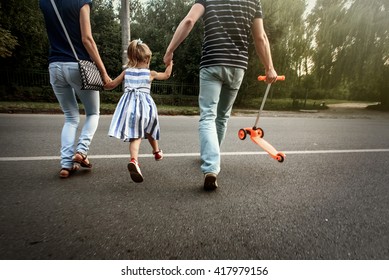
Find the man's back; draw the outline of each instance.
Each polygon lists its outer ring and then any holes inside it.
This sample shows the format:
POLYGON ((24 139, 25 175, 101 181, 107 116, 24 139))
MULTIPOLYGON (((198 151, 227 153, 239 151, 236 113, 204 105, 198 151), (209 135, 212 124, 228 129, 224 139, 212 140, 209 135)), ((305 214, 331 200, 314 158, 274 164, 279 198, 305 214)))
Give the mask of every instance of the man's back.
POLYGON ((205 8, 205 13, 203 17, 204 23, 204 41, 200 68, 214 66, 229 66, 247 69, 249 36, 251 36, 251 25, 254 18, 262 18, 262 10, 259 0, 197 0, 196 3, 202 4, 205 8))

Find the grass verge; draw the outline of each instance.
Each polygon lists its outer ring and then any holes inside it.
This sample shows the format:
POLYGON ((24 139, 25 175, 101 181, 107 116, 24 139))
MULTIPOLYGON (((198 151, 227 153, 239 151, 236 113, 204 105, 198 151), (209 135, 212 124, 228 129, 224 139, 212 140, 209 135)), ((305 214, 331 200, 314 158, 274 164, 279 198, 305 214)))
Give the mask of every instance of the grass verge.
MULTIPOLYGON (((359 103, 357 102, 342 100, 333 100, 319 101, 315 100, 299 101, 294 101, 291 99, 269 99, 265 105, 264 110, 275 111, 288 111, 311 110, 324 110, 328 108, 327 105, 343 103, 359 103)), ((34 113, 55 114, 62 113, 59 104, 56 102, 51 103, 37 102, 24 102, 20 101, 16 102, 4 101, 0 101, 0 113, 34 113)), ((199 115, 199 108, 196 106, 184 106, 162 105, 157 105, 158 111, 160 115, 199 115)), ((254 99, 248 104, 242 104, 239 106, 234 106, 234 111, 249 111, 256 112, 259 110, 261 103, 261 99, 254 99)), ((113 114, 117 104, 111 103, 101 103, 100 110, 101 114, 113 114)), ((83 105, 80 103, 80 109, 83 110, 83 105)))
MULTIPOLYGON (((58 103, 27 102, 12 102, 0 101, 0 113, 40 113, 55 114, 62 113, 61 109, 58 103)), ((198 115, 199 111, 198 107, 190 106, 177 106, 161 105, 157 105, 159 114, 164 115, 198 115)), ((100 107, 101 114, 113 114, 117 104, 103 103, 100 107)), ((84 109, 82 104, 79 104, 80 109, 83 110, 84 109)))

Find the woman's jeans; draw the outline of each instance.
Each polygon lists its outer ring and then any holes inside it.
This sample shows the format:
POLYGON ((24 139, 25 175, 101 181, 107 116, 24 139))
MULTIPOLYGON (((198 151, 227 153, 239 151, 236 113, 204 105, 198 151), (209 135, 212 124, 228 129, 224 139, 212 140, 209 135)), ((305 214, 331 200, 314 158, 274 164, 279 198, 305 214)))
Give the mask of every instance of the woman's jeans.
POLYGON ((211 173, 218 174, 220 171, 220 147, 225 137, 227 127, 227 123, 231 113, 232 108, 244 76, 244 69, 225 66, 214 66, 200 69, 200 91, 199 96, 200 118, 199 125, 200 151, 202 163, 201 170, 204 174, 211 173))
POLYGON ((98 125, 99 117, 99 112, 100 102, 99 91, 89 90, 81 90, 81 81, 78 63, 72 62, 54 62, 49 64, 50 82, 55 94, 59 102, 65 117, 65 122, 62 130, 61 139, 61 167, 66 168, 72 168, 73 163, 72 158, 76 151, 86 154, 88 153, 90 144, 98 125), (75 147, 75 141, 80 118, 79 107, 77 102, 76 95, 84 106, 86 118, 76 148, 75 147))

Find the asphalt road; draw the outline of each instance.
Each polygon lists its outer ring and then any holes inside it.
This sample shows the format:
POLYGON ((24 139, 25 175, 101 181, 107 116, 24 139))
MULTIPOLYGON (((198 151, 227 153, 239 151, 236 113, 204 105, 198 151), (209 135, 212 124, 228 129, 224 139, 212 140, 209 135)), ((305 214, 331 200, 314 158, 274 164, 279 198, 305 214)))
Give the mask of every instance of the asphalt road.
POLYGON ((197 128, 198 117, 161 117, 162 138, 160 144, 166 156, 162 162, 154 162, 148 142, 142 142, 140 163, 145 180, 142 184, 133 184, 127 170, 128 144, 106 136, 111 116, 102 116, 90 152, 90 158, 94 166, 92 171, 80 171, 67 180, 59 179, 59 139, 63 117, 59 115, 16 115, 0 114, 0 259, 7 259, 189 259, 266 259, 270 260, 351 259, 389 259, 389 115, 369 117, 316 116, 311 114, 263 116, 260 125, 265 130, 265 139, 287 155, 284 163, 276 162, 248 139, 242 141, 237 138, 239 128, 253 126, 254 116, 231 118, 226 140, 222 148, 222 170, 218 180, 221 188, 210 193, 202 190, 203 179, 200 168, 197 128))

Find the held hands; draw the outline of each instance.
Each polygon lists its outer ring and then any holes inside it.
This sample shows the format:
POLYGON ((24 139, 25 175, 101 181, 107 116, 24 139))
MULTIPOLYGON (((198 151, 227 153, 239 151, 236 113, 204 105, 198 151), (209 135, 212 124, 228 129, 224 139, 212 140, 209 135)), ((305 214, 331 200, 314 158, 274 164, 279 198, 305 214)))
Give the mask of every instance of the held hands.
POLYGON ((167 68, 171 68, 172 69, 174 64, 172 59, 169 64, 166 65, 167 68))
POLYGON ((103 86, 104 90, 113 90, 111 89, 115 88, 112 82, 112 81, 107 83, 103 86))
POLYGON ((102 75, 102 79, 104 84, 104 88, 108 83, 112 82, 112 79, 107 75, 109 74, 104 74, 106 75, 102 75))
POLYGON ((173 60, 171 60, 169 64, 166 65, 166 68, 165 73, 170 77, 172 72, 173 64, 174 66, 173 60))
POLYGON ((104 90, 111 90, 115 88, 115 84, 114 84, 112 79, 107 75, 105 76, 107 77, 103 77, 104 86, 103 87, 104 90))
POLYGON ((168 52, 168 50, 165 54, 164 58, 163 59, 164 62, 167 67, 171 64, 172 64, 173 57, 173 53, 172 52, 168 52))

